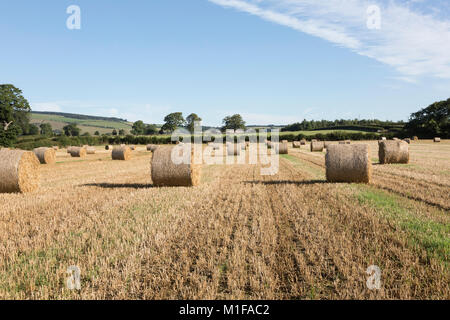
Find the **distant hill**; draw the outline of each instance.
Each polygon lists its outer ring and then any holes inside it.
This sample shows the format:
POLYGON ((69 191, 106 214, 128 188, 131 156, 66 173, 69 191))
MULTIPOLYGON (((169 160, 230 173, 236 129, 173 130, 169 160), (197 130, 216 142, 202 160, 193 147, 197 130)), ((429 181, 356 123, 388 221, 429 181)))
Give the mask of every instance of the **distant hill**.
POLYGON ((76 123, 83 133, 86 132, 93 134, 99 130, 100 134, 107 133, 111 133, 113 129, 119 130, 123 129, 128 133, 132 127, 132 123, 127 121, 128 120, 112 117, 107 117, 83 115, 70 113, 54 112, 45 112, 31 111, 31 123, 37 124, 46 123, 51 123, 53 130, 62 130, 63 127, 71 123, 76 123))

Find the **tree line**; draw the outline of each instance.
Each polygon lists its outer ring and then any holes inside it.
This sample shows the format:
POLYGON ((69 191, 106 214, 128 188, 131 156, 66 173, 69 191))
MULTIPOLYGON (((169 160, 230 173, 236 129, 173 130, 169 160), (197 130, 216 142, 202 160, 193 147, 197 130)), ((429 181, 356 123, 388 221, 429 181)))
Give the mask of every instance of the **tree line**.
MULTIPOLYGON (((365 128, 364 131, 381 132, 394 132, 397 137, 410 137, 414 135, 420 138, 430 138, 437 136, 444 138, 450 138, 450 99, 437 102, 412 114, 408 123, 388 121, 358 119, 348 120, 343 119, 331 121, 326 120, 314 121, 314 120, 291 124, 282 128, 281 132, 307 131, 325 129, 342 130, 350 128, 359 129, 365 128)), ((23 95, 21 90, 10 84, 0 84, 0 146, 12 147, 16 142, 18 136, 29 135, 40 135, 44 138, 54 136, 54 131, 50 123, 42 123, 38 126, 30 123, 30 116, 31 108, 27 100, 23 95)), ((182 112, 174 112, 167 115, 161 128, 154 124, 146 124, 141 120, 134 122, 129 135, 124 129, 115 129, 108 135, 116 136, 111 139, 132 139, 132 136, 154 136, 160 134, 169 134, 178 128, 184 128, 193 133, 196 122, 203 121, 196 113, 191 113, 184 119, 182 112)), ((235 114, 223 119, 222 131, 229 129, 246 129, 246 124, 241 115, 235 114)), ((63 129, 61 135, 69 137, 91 137, 87 132, 81 135, 81 131, 76 124, 67 124, 63 129)), ((107 135, 101 135, 98 130, 94 134, 104 140, 110 139, 107 135)), ((301 137, 294 134, 295 138, 301 137)))

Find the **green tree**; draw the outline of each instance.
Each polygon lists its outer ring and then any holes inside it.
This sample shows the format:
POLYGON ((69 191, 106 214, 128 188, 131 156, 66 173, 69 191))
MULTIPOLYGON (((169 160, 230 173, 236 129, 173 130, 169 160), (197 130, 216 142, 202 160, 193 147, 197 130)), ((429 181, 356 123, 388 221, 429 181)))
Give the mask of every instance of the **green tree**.
POLYGON ((449 99, 431 104, 431 105, 415 113, 411 114, 409 121, 404 127, 408 134, 431 138, 435 136, 440 136, 443 138, 450 138, 450 97, 449 99))
POLYGON ((69 124, 63 127, 64 133, 67 136, 79 136, 80 134, 80 130, 77 126, 76 124, 69 124))
POLYGON ((230 129, 236 130, 240 129, 244 129, 245 131, 245 123, 243 120, 241 115, 240 114, 236 114, 232 116, 228 116, 223 119, 223 125, 224 123, 223 130, 230 129))
POLYGON ((197 114, 193 113, 191 113, 186 119, 187 127, 190 132, 193 133, 194 131, 195 122, 201 122, 202 120, 197 114))
POLYGON ((99 131, 95 131, 94 135, 96 136, 100 136, 100 132, 99 131))
POLYGON ((145 127, 145 133, 143 134, 148 135, 153 135, 157 133, 158 133, 158 129, 156 125, 152 124, 150 124, 145 127))
POLYGON ((40 132, 38 127, 34 124, 30 124, 28 128, 28 134, 31 135, 38 135, 40 132))
POLYGON ((53 134, 53 130, 51 124, 47 123, 43 123, 41 124, 40 125, 40 134, 46 136, 52 136, 53 134))
POLYGON ((165 124, 161 127, 162 131, 167 132, 172 132, 185 124, 185 121, 183 117, 181 112, 176 112, 168 115, 164 118, 165 124))
POLYGON ((145 126, 143 122, 144 121, 139 120, 133 123, 131 133, 135 135, 143 135, 145 131, 145 126))
POLYGON ((21 90, 10 84, 0 84, 0 144, 6 146, 11 146, 16 141, 17 135, 29 129, 29 115, 31 108, 27 100, 23 96, 21 90))
POLYGON ((116 129, 113 129, 112 134, 113 136, 117 136, 117 134, 118 134, 116 129))
POLYGON ((125 134, 125 130, 124 129, 120 129, 118 132, 119 136, 124 136, 125 134))

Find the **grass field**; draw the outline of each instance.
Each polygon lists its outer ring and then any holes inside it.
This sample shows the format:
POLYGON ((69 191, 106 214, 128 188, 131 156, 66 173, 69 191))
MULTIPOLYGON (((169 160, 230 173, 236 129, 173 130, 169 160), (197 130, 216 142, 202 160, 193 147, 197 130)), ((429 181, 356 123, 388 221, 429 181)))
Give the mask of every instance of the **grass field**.
POLYGON ((51 124, 53 129, 63 130, 61 129, 68 124, 73 123, 77 124, 80 129, 82 133, 87 132, 93 134, 98 131, 102 134, 107 133, 111 133, 113 129, 119 130, 122 129, 126 130, 128 133, 131 129, 132 123, 121 121, 91 120, 85 120, 72 118, 59 115, 45 114, 40 114, 32 113, 30 122, 35 124, 39 124, 43 122, 51 124))
POLYGON ((324 153, 310 153, 309 146, 289 150, 289 154, 281 156, 279 174, 272 176, 260 176, 260 165, 203 165, 201 186, 193 188, 156 188, 151 185, 150 168, 151 155, 140 145, 129 162, 112 161, 110 153, 98 147, 98 152, 83 159, 70 158, 64 150, 58 151, 56 165, 41 166, 41 189, 33 194, 0 194, 0 281, 0 298, 9 299, 277 299, 450 299, 449 255, 450 251, 450 141, 435 143, 421 141, 410 144, 411 160, 409 165, 378 165, 377 142, 356 142, 370 144, 373 163, 373 181, 370 185, 325 183, 324 153), (73 264, 81 269, 81 291, 71 291, 66 288, 67 268, 73 264), (381 270, 381 289, 373 291, 367 288, 367 267, 377 265, 381 270))

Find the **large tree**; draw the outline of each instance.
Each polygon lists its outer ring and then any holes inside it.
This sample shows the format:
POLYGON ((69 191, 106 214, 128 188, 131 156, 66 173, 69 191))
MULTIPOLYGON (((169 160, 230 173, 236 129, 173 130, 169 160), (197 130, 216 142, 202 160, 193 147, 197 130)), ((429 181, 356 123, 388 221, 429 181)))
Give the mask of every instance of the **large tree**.
POLYGON ((145 132, 145 125, 143 121, 141 120, 139 120, 133 123, 131 133, 135 135, 143 135, 145 132))
POLYGON ((40 125, 40 134, 46 136, 51 136, 53 135, 53 131, 52 127, 50 123, 43 123, 41 124, 40 125))
POLYGON ((194 132, 195 122, 201 122, 202 120, 197 114, 193 113, 191 113, 188 117, 187 115, 186 122, 188 130, 192 133, 194 132))
POLYGON ((179 127, 184 126, 185 122, 181 112, 177 112, 167 115, 164 119, 165 123, 162 127, 162 131, 168 132, 172 132, 178 128, 179 127))
POLYGON ((440 136, 444 138, 450 138, 450 97, 449 99, 434 103, 427 107, 415 113, 411 114, 409 121, 406 125, 405 128, 409 134, 430 138, 436 136, 440 136))
POLYGON ((29 125, 29 115, 31 108, 26 98, 23 97, 21 90, 10 84, 0 84, 0 144, 7 146, 11 146, 15 141, 19 133, 28 133, 29 125))
POLYGON ((234 115, 225 117, 223 120, 223 125, 224 123, 223 130, 230 129, 236 130, 240 129, 244 129, 245 131, 245 121, 243 121, 242 117, 240 114, 236 114, 234 115))
POLYGON ((79 136, 81 130, 78 128, 76 124, 71 124, 64 126, 63 129, 66 136, 79 136))

